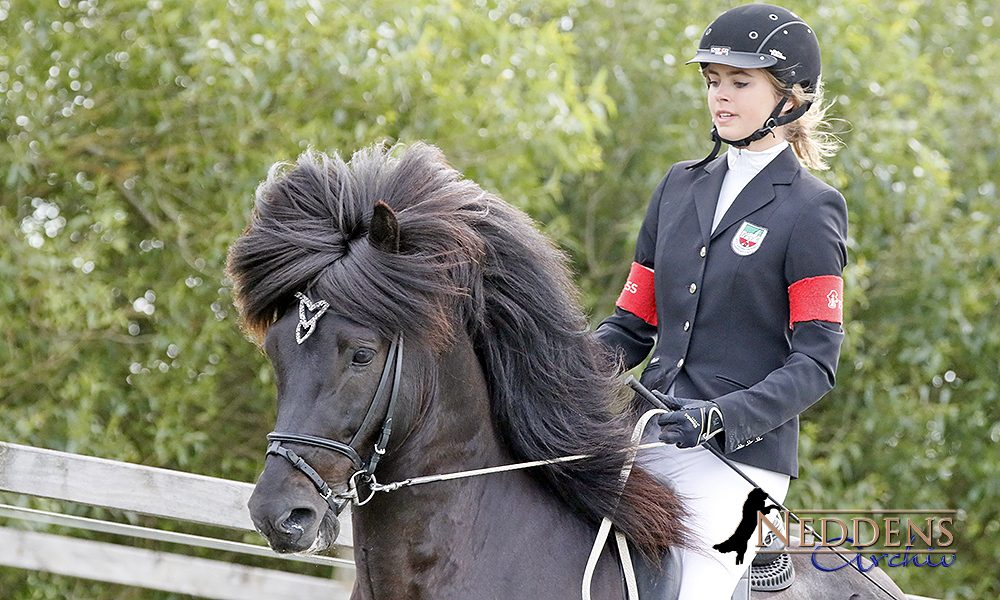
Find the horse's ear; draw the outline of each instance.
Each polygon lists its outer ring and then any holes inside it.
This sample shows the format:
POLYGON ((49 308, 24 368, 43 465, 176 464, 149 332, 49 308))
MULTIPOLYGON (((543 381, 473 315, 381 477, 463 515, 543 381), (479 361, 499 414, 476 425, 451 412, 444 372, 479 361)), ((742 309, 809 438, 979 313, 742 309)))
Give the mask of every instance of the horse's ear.
POLYGON ((380 200, 375 203, 368 235, 371 245, 381 251, 389 253, 398 253, 400 248, 399 237, 399 225, 394 211, 384 201, 380 200))

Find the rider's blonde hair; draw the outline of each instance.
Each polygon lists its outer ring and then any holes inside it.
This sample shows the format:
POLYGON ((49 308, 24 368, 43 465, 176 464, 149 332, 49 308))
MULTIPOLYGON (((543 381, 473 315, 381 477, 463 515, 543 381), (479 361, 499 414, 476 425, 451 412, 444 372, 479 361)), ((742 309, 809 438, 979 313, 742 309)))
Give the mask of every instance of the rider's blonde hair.
POLYGON ((824 87, 821 79, 817 84, 816 89, 812 92, 806 92, 799 83, 789 88, 779 80, 767 69, 763 69, 763 73, 779 96, 787 96, 793 109, 811 101, 812 105, 806 113, 794 121, 783 126, 786 139, 792 147, 799 160, 808 167, 815 170, 825 170, 829 168, 825 159, 834 156, 840 143, 836 136, 826 130, 829 126, 826 115, 830 105, 824 103, 824 87))

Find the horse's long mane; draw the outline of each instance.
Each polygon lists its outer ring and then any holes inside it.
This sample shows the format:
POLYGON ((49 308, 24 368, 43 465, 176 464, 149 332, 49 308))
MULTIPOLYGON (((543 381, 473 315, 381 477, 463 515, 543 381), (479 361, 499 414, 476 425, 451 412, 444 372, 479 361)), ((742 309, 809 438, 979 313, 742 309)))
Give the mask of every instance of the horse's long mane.
POLYGON ((341 158, 308 151, 293 165, 276 165, 259 188, 251 224, 230 250, 228 269, 244 329, 257 340, 292 303, 294 292, 308 289, 342 313, 379 330, 386 338, 401 330, 405 337, 443 353, 459 334, 471 337, 488 383, 495 426, 517 459, 530 460, 585 454, 594 458, 535 470, 542 481, 575 512, 592 523, 610 515, 618 528, 649 556, 685 542, 685 529, 677 522, 682 509, 677 498, 637 467, 623 491, 618 482, 632 426, 615 408, 620 389, 615 366, 590 330, 578 303, 564 254, 542 235, 526 215, 453 170, 435 147, 417 143, 398 157, 394 150, 377 146, 355 154, 348 165, 341 158), (395 211, 400 229, 400 252, 386 253, 373 248, 365 238, 375 203, 381 199, 395 211))

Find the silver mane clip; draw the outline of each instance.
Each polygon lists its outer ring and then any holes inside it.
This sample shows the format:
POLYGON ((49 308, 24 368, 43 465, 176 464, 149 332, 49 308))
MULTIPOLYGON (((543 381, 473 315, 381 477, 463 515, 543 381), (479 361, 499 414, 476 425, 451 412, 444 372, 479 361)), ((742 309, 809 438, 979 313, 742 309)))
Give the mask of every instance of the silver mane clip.
POLYGON ((297 292, 294 296, 300 300, 299 309, 299 320, 296 327, 295 334, 297 343, 302 344, 314 331, 318 320, 326 311, 330 305, 324 300, 319 300, 314 302, 303 293, 297 292), (307 309, 313 313, 312 317, 307 319, 306 314, 307 309))

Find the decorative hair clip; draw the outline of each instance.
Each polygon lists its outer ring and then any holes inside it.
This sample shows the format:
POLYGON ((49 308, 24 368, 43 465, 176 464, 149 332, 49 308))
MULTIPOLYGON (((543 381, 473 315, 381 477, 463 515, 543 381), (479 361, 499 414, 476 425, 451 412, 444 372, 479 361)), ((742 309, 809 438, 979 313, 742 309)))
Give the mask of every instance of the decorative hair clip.
POLYGON ((314 302, 303 293, 297 292, 294 296, 300 300, 299 309, 299 320, 295 332, 296 340, 298 344, 302 344, 314 331, 318 320, 326 311, 330 305, 324 300, 319 300, 314 302), (307 309, 313 313, 312 317, 307 319, 306 314, 307 309))

